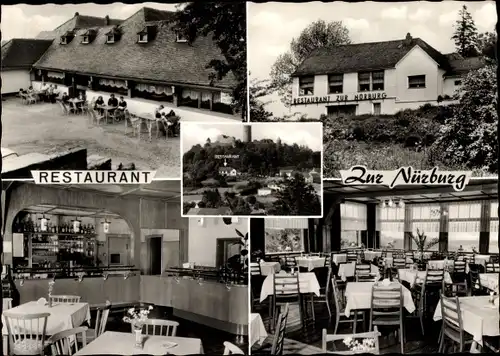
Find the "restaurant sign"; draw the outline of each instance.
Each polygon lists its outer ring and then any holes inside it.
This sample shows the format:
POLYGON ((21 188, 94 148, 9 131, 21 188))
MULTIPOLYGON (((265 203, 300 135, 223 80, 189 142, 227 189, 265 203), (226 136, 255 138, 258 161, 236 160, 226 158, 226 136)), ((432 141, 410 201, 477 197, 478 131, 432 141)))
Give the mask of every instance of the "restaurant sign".
POLYGON ((330 95, 319 97, 301 97, 293 99, 293 105, 323 104, 334 103, 346 102, 351 101, 360 101, 369 100, 386 99, 388 95, 384 92, 378 92, 376 93, 360 93, 352 95, 340 94, 342 95, 330 95))

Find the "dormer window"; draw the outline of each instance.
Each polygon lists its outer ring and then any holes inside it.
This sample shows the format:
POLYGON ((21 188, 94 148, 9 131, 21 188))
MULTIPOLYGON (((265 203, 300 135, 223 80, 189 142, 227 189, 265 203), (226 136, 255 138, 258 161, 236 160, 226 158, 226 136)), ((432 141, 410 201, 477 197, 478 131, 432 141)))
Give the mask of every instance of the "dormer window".
POLYGON ((176 42, 181 43, 186 43, 187 41, 187 39, 184 35, 177 33, 176 38, 176 42))
POLYGON ((89 36, 83 36, 82 43, 85 44, 89 44, 89 36))
POLYGON ((82 36, 82 40, 81 43, 84 44, 89 44, 95 40, 96 36, 97 33, 95 29, 89 29, 80 36, 82 36))
POLYGON ((121 36, 121 32, 120 28, 116 27, 114 27, 114 28, 105 34, 106 38, 106 43, 111 44, 115 43, 119 41, 121 36))
POLYGON ((107 38, 106 41, 106 43, 115 43, 115 38, 114 34, 108 34, 106 38, 107 38))
POLYGON ((138 42, 141 43, 147 43, 148 41, 148 34, 146 33, 140 33, 138 36, 138 42))
POLYGON ((67 44, 67 40, 66 36, 61 36, 60 40, 60 44, 65 45, 67 44))
POLYGON ((63 45, 69 44, 74 37, 75 36, 73 31, 67 31, 65 34, 60 37, 60 44, 63 45))

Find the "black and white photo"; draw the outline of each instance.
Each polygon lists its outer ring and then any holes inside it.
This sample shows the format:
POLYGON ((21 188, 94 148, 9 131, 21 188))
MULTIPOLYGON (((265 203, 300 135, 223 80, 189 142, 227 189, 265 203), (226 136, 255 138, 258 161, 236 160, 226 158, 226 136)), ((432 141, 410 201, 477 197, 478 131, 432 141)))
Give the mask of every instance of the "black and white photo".
POLYGON ((496 44, 496 29, 497 18, 494 1, 465 2, 418 2, 396 3, 274 3, 248 4, 248 58, 250 85, 250 121, 321 121, 324 126, 324 177, 339 178, 339 170, 362 164, 371 169, 395 169, 405 166, 427 169, 437 166, 443 170, 472 170, 474 176, 498 175, 496 44))
POLYGON ((294 123, 210 124, 186 123, 182 125, 183 175, 183 216, 204 215, 214 216, 257 215, 290 216, 321 216, 321 195, 322 171, 321 142, 322 128, 320 123, 294 123))

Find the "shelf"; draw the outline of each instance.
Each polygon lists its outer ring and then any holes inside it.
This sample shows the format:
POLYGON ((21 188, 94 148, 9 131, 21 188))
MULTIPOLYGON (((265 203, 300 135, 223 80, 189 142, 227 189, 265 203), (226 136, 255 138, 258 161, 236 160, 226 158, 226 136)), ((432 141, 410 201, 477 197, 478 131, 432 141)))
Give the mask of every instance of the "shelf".
POLYGON ((27 235, 34 235, 53 236, 63 236, 82 237, 88 238, 93 237, 97 237, 97 234, 93 233, 88 234, 88 233, 85 234, 81 233, 75 234, 77 233, 66 233, 60 232, 56 233, 52 232, 20 232, 27 235))

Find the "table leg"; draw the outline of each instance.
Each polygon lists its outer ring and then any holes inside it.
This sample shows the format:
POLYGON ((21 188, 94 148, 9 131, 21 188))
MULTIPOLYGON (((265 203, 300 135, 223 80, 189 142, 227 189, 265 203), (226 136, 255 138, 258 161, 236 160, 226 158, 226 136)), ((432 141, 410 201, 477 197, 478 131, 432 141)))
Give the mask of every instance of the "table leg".
POLYGON ((151 120, 147 120, 147 124, 149 136, 149 139, 151 142, 152 138, 152 130, 153 122, 152 124, 151 120))
POLYGON ((159 134, 159 120, 155 120, 156 124, 156 137, 158 140, 159 134))

